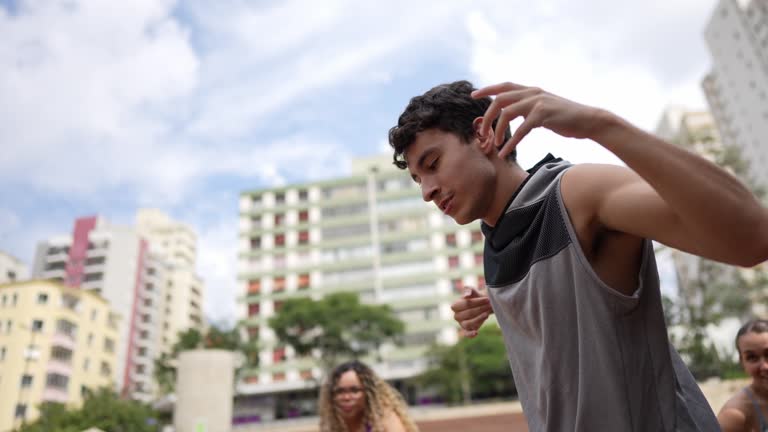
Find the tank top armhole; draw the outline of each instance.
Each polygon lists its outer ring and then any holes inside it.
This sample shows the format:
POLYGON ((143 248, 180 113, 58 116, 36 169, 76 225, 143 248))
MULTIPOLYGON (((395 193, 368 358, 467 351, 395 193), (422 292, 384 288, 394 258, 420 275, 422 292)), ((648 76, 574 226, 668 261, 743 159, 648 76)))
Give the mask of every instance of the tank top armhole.
MULTIPOLYGON (((569 214, 564 202, 561 189, 561 185, 563 177, 570 168, 562 171, 557 177, 555 183, 555 191, 563 222, 566 226, 568 234, 571 240, 571 245, 574 249, 575 254, 582 268, 587 274, 596 283, 606 300, 613 303, 618 313, 624 313, 634 309, 638 302, 643 291, 643 277, 638 277, 639 284, 632 295, 626 295, 621 293, 604 282, 597 274, 591 265, 582 248, 569 214)), ((652 242, 647 239, 643 239, 643 246, 642 259, 638 274, 643 275, 648 264, 649 257, 653 255, 652 242)))

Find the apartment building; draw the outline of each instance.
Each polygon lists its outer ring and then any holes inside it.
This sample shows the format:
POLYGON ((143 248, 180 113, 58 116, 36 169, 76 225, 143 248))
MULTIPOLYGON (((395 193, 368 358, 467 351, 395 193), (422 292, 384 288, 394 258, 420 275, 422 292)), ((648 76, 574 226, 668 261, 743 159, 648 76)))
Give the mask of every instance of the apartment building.
POLYGON ((478 221, 462 227, 422 199, 420 190, 407 174, 392 165, 390 156, 354 160, 351 176, 338 179, 243 192, 240 199, 239 283, 242 294, 241 318, 246 320, 250 336, 258 338, 263 347, 258 370, 251 371, 239 388, 240 394, 253 396, 241 411, 254 410, 268 417, 269 397, 311 387, 320 372, 312 360, 296 357, 290 348, 282 347, 267 323, 287 298, 307 296, 318 298, 329 293, 344 291, 359 293, 362 302, 390 305, 407 326, 403 346, 384 346, 380 353, 383 361, 375 365, 377 370, 385 379, 396 380, 412 377, 423 371, 426 365, 425 352, 435 342, 449 344, 457 342, 457 326, 453 321, 450 306, 465 286, 484 286, 482 259, 483 238, 478 221), (260 403, 258 395, 266 397, 260 403))
POLYGON ((94 292, 65 286, 58 282, 39 280, 0 284, 0 389, 0 432, 7 432, 38 417, 38 405, 44 402, 57 402, 77 406, 82 402, 85 390, 105 387, 114 388, 114 375, 118 364, 117 349, 120 318, 105 299, 94 292))
POLYGON ((117 352, 118 359, 114 374, 114 378, 122 394, 144 401, 150 401, 158 396, 158 388, 153 377, 154 361, 163 352, 167 352, 176 340, 176 332, 193 326, 203 328, 202 303, 203 283, 194 271, 196 256, 195 235, 190 229, 155 210, 139 210, 135 226, 117 225, 95 216, 76 219, 71 235, 61 235, 42 242, 38 245, 32 273, 38 278, 60 281, 66 285, 92 291, 104 297, 124 319, 120 322, 117 352))
POLYGON ((702 86, 724 144, 728 146, 738 146, 751 166, 751 176, 764 187, 768 187, 768 171, 764 168, 768 163, 768 143, 764 140, 768 133, 768 3, 763 0, 720 0, 712 14, 705 30, 705 37, 712 59, 712 69, 702 81, 702 86))
POLYGON ((18 259, 4 252, 0 251, 0 283, 4 283, 15 282, 25 280, 29 277, 29 270, 27 266, 18 259))

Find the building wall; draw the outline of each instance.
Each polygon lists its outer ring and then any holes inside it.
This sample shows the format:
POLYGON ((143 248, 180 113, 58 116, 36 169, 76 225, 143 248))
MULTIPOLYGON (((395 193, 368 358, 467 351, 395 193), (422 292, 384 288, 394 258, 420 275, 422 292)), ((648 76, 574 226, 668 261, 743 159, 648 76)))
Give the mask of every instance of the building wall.
POLYGON ((738 146, 752 165, 751 175, 764 186, 768 185, 768 170, 764 169, 768 161, 768 146, 764 139, 768 134, 768 5, 763 1, 720 0, 705 29, 705 37, 712 59, 712 70, 703 80, 702 85, 712 113, 716 120, 724 144, 738 146))
POLYGON ((354 162, 352 176, 324 182, 294 185, 283 188, 246 192, 241 195, 239 277, 243 298, 241 313, 247 319, 249 335, 258 338, 264 349, 260 354, 260 367, 248 375, 240 390, 244 393, 259 394, 304 388, 310 377, 319 375, 312 360, 295 358, 291 350, 281 347, 267 323, 286 298, 307 296, 318 298, 329 293, 341 291, 358 292, 363 302, 390 305, 406 325, 405 346, 384 346, 381 351, 384 361, 374 367, 387 379, 407 378, 420 373, 426 365, 425 352, 433 342, 454 343, 457 339, 457 327, 453 321, 450 306, 465 286, 484 286, 482 263, 483 238, 478 222, 461 227, 422 199, 419 189, 405 173, 393 168, 389 158, 371 158, 354 162))
POLYGON ((23 418, 14 416, 18 405, 26 406, 24 417, 26 421, 33 421, 38 415, 37 406, 44 401, 54 401, 76 406, 82 403, 82 395, 85 388, 92 389, 103 387, 114 388, 113 371, 117 364, 116 352, 119 318, 104 299, 91 292, 70 288, 55 282, 35 280, 26 282, 0 285, 0 384, 4 390, 0 394, 0 431, 8 431, 21 423, 23 418), (23 384, 22 376, 28 376, 31 381, 28 386, 23 384))

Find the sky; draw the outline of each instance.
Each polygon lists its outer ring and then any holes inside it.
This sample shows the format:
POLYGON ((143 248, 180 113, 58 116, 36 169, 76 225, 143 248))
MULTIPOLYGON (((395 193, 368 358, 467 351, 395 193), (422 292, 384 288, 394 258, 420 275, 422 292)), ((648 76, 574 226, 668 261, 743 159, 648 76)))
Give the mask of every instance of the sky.
MULTIPOLYGON (((198 234, 198 271, 206 283, 205 314, 213 322, 230 322, 235 318, 238 202, 240 192, 348 175, 352 158, 389 152, 386 135, 409 99, 440 83, 468 79, 478 86, 507 81, 536 86, 564 97, 611 110, 643 128, 653 131, 666 105, 705 108, 700 82, 711 64, 702 33, 716 2, 712 0, 650 0, 639 2, 546 0, 406 1, 375 2, 338 0, 239 1, 235 0, 24 1, 0 0, 0 248, 31 266, 36 242, 71 231, 75 217, 98 214, 113 223, 131 224, 137 208, 155 207, 190 225, 198 234)), ((563 139, 547 131, 535 130, 518 146, 520 163, 526 168, 550 151, 572 162, 621 162, 594 142, 563 139)))

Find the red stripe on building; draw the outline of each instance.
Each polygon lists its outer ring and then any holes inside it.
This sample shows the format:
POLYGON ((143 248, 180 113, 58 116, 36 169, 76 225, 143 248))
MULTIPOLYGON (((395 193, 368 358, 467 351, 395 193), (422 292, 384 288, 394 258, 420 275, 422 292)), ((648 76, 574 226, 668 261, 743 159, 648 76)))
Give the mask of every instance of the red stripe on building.
POLYGON ((139 244, 139 249, 136 275, 132 303, 130 321, 130 327, 128 333, 128 343, 126 353, 126 359, 124 371, 123 387, 121 392, 124 397, 128 397, 133 383, 130 377, 131 372, 133 369, 133 363, 137 320, 139 300, 139 296, 144 282, 144 277, 145 263, 147 254, 148 244, 145 239, 140 239, 139 244))
POLYGON ((66 277, 65 284, 72 287, 80 287, 83 281, 85 264, 87 256, 89 244, 89 234, 95 228, 97 221, 97 216, 78 218, 75 222, 73 233, 73 241, 69 250, 68 260, 65 269, 66 277))

